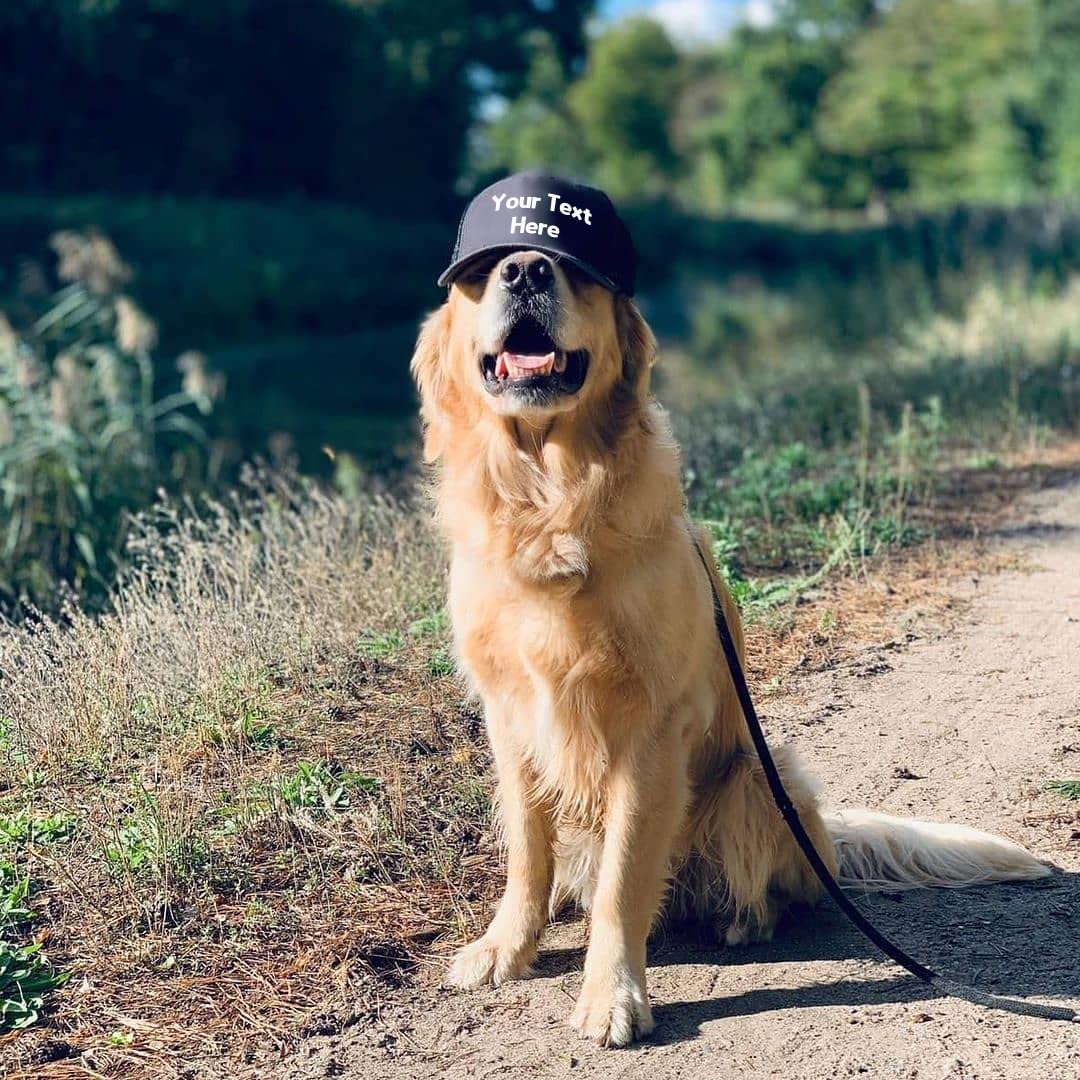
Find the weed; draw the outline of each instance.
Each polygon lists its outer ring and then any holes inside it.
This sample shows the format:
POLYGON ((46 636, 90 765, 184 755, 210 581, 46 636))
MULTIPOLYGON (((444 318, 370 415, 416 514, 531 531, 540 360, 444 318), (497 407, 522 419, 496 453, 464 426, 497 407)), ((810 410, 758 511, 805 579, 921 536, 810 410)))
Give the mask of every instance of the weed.
POLYGON ((1080 800, 1080 780, 1061 780, 1050 782, 1047 786, 1048 790, 1054 793, 1062 796, 1070 800, 1080 800))
POLYGON ((823 543, 827 550, 826 558, 816 570, 806 575, 776 577, 769 579, 749 579, 744 577, 735 556, 734 540, 728 522, 705 521, 701 523, 714 534, 714 553, 722 578, 745 616, 751 619, 768 609, 793 601, 818 585, 841 564, 851 559, 863 534, 859 528, 853 528, 843 516, 837 515, 829 528, 822 531, 823 543))
POLYGON ((784 680, 780 673, 772 676, 761 685, 760 692, 762 696, 772 696, 781 692, 784 685, 784 680))
POLYGON ((5 516, 4 542, 0 547, 0 608, 18 612, 23 596, 37 606, 56 610, 72 587, 96 604, 104 599, 122 541, 125 515, 152 502, 158 486, 184 476, 190 484, 201 474, 200 445, 205 436, 193 419, 194 411, 209 412, 213 395, 208 382, 185 375, 183 389, 155 402, 153 353, 157 342, 156 326, 121 290, 132 275, 104 235, 61 231, 52 240, 66 285, 16 330, 0 314, 0 475, 3 479, 5 516), (163 469, 165 448, 171 455, 171 470, 163 469))
POLYGON ((858 417, 856 457, 858 487, 857 506, 860 511, 865 508, 871 458, 871 436, 872 416, 870 390, 864 379, 857 383, 858 417))
POLYGON ((50 815, 35 816, 28 807, 16 813, 0 817, 0 847, 25 845, 33 843, 57 843, 70 840, 77 829, 77 819, 72 815, 61 812, 50 815))
POLYGON ((267 750, 283 745, 283 740, 277 735, 273 723, 273 694, 275 686, 270 670, 264 668, 253 671, 237 670, 224 672, 211 688, 195 696, 181 714, 181 727, 196 726, 209 743, 219 746, 229 745, 239 750, 267 750))
POLYGON ((0 859, 0 938, 23 923, 30 921, 33 913, 25 906, 30 890, 30 881, 28 876, 21 874, 12 863, 0 859))
POLYGON ((114 872, 137 873, 155 863, 155 854, 161 851, 162 845, 154 830, 140 822, 122 826, 116 829, 113 841, 106 844, 103 850, 104 857, 114 872))
POLYGON ((439 609, 412 622, 408 628, 408 634, 413 637, 426 637, 440 635, 446 633, 449 628, 449 613, 445 607, 440 607, 439 609))
POLYGON ((456 664, 453 656, 448 648, 439 648, 428 658, 428 673, 435 678, 441 678, 448 677, 454 674, 456 670, 456 664))
POLYGON ((358 650, 362 656, 369 658, 380 658, 389 656, 403 647, 404 640, 399 632, 391 631, 383 634, 366 633, 362 634, 357 643, 358 650))
POLYGON ((141 785, 135 785, 136 807, 125 820, 115 823, 103 845, 101 853, 110 872, 115 876, 147 876, 166 889, 166 902, 171 885, 195 880, 206 864, 208 856, 208 840, 202 832, 163 809, 159 797, 141 785))
POLYGON ((39 1018, 46 994, 64 984, 69 977, 67 973, 58 973, 41 953, 41 945, 15 946, 0 942, 0 1033, 25 1028, 35 1023, 39 1018))
POLYGON ((253 897, 247 904, 244 910, 244 923, 248 926, 254 926, 263 925, 273 920, 273 909, 266 901, 258 897, 253 897))
POLYGON ((48 773, 43 769, 28 768, 23 774, 20 786, 24 791, 32 791, 46 785, 49 778, 48 773))
POLYGON ((369 793, 377 789, 380 783, 374 778, 332 767, 324 762, 299 761, 293 773, 281 778, 278 783, 278 793, 285 806, 295 810, 317 810, 329 813, 341 812, 350 809, 350 791, 369 793))

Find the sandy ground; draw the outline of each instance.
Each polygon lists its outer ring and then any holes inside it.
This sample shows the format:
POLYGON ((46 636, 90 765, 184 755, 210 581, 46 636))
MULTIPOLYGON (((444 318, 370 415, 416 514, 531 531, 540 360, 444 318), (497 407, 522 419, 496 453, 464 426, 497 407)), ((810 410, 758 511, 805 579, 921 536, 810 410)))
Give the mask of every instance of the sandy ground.
MULTIPOLYGON (((773 740, 794 739, 823 784, 826 801, 971 824, 1007 835, 1059 865, 1062 873, 1033 884, 869 897, 859 902, 883 930, 928 964, 986 989, 1046 999, 1080 1000, 1080 807, 1044 790, 1047 780, 1080 776, 1080 485, 1040 494, 1000 540, 1027 555, 1031 569, 955 584, 956 593, 972 601, 957 626, 898 631, 899 641, 868 647, 840 668, 807 676, 782 697, 767 700, 765 724, 773 740)), ((1080 1025, 1019 1018, 928 995, 922 985, 876 953, 831 907, 784 925, 776 941, 742 950, 723 950, 705 940, 670 932, 650 948, 649 986, 658 1027, 648 1042, 626 1050, 604 1050, 583 1041, 564 1024, 579 985, 585 929, 581 920, 553 928, 546 938, 537 978, 495 990, 463 994, 432 988, 399 991, 375 1019, 332 1036, 311 1038, 289 1061, 257 1073, 266 1078, 531 1077, 728 1078, 920 1077, 928 1080, 1029 1077, 1050 1080, 1080 1077, 1080 1025)))

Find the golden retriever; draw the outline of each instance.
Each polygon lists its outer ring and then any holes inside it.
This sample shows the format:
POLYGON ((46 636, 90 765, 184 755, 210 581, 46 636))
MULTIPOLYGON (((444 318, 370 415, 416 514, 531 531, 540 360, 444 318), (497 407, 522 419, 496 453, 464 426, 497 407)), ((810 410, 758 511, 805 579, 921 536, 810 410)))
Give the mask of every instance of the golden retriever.
MULTIPOLYGON (((714 627, 711 593, 684 507, 677 447, 649 385, 656 341, 635 304, 538 251, 515 251, 483 259, 452 285, 447 302, 423 323, 411 367, 421 395, 425 455, 436 467, 437 515, 451 549, 449 604, 460 668, 482 700, 497 774, 499 816, 508 865, 505 893, 485 934, 456 954, 446 981, 463 989, 523 977, 537 954, 539 938, 551 914, 573 900, 591 913, 583 985, 569 1023, 605 1045, 625 1045, 654 1027, 646 989, 646 940, 662 906, 713 922, 730 945, 768 937, 786 906, 817 901, 822 890, 773 804, 738 705, 714 627)), ((965 828, 907 821, 867 812, 823 814, 793 752, 782 746, 776 754, 784 781, 816 846, 843 882, 890 888, 1040 877, 1048 868, 1010 842, 965 828)), ((709 570, 742 651, 738 613, 709 558, 709 570)))

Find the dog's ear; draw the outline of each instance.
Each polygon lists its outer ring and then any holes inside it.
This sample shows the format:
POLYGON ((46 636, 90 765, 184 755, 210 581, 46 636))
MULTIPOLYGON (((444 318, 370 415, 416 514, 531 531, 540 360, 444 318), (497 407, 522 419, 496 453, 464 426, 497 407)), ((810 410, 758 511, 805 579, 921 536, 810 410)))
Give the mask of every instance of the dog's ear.
POLYGON ((449 389, 444 360, 449 338, 450 315, 448 302, 427 317, 421 326, 410 368, 421 397, 421 416, 424 434, 423 449, 425 461, 434 462, 441 456, 444 446, 447 420, 445 412, 446 396, 449 389))
POLYGON ((615 309, 616 326, 622 359, 624 382, 635 388, 647 379, 648 371, 656 359, 657 343, 653 333, 633 300, 620 295, 616 300, 615 309))

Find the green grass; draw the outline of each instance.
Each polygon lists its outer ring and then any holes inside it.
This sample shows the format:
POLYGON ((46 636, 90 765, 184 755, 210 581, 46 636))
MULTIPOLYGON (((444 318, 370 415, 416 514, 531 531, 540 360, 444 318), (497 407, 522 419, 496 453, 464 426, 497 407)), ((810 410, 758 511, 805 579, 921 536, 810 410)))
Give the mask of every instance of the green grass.
POLYGON ((396 630, 380 633, 366 632, 361 635, 357 643, 358 652, 366 659, 385 659, 393 656, 405 648, 408 642, 414 640, 434 642, 434 647, 428 657, 427 668, 432 678, 442 678, 453 674, 456 668, 455 662, 449 649, 443 644, 449 633, 449 615, 444 606, 409 623, 403 633, 396 630))
POLYGON ((1047 785, 1048 790, 1065 798, 1071 800, 1080 800, 1080 780, 1059 780, 1051 782, 1047 785))
POLYGON ((660 392, 673 400, 676 432, 684 449, 686 494, 691 512, 709 527, 723 577, 748 616, 796 600, 834 571, 854 571, 877 552, 907 547, 930 537, 942 471, 963 461, 972 470, 998 469, 1011 451, 1040 444, 1056 430, 1075 430, 1080 421, 1080 277, 1061 290, 1026 291, 1018 282, 982 287, 959 317, 938 316, 912 324, 890 346, 850 354, 819 340, 801 343, 776 357, 759 356, 752 370, 742 371, 729 356, 675 358, 660 392))
POLYGON ((446 678, 454 674, 456 670, 456 663, 450 650, 446 648, 438 648, 430 657, 428 661, 428 671, 433 678, 446 678))
POLYGON ((0 860, 0 936, 31 920, 33 916, 31 910, 26 906, 30 890, 30 882, 29 877, 21 873, 12 862, 0 860))
POLYGON ((144 877, 162 886, 162 897, 168 897, 170 884, 196 881, 207 865, 209 857, 209 839, 194 821, 176 821, 155 791, 134 780, 129 788, 132 807, 127 815, 113 822, 100 849, 100 854, 110 874, 115 878, 126 879, 144 877))
POLYGON ((450 629, 449 614, 445 607, 441 607, 436 611, 428 614, 412 622, 408 628, 408 634, 413 637, 427 637, 445 634, 450 629))
MULTIPOLYGON (((267 667, 251 669, 239 668, 223 672, 211 686, 193 697, 173 720, 176 730, 196 729, 208 742, 218 745, 230 744, 241 750, 265 751, 280 746, 282 741, 274 726, 275 715, 273 697, 276 686, 273 672, 267 667)), ((157 715, 152 701, 147 710, 148 720, 157 715)))
POLYGON ((383 633, 363 633, 357 643, 358 652, 366 658, 376 659, 390 656, 402 648, 404 641, 403 635, 396 630, 383 633))
POLYGON ((940 454, 939 440, 921 428, 916 436, 909 427, 906 437, 886 438, 878 455, 857 458, 846 448, 831 451, 797 442, 749 454, 726 475, 687 473, 690 507, 713 535, 713 549, 721 574, 740 607, 748 616, 797 599, 840 568, 852 568, 882 548, 907 546, 925 537, 927 531, 909 520, 912 507, 932 497, 940 454))

